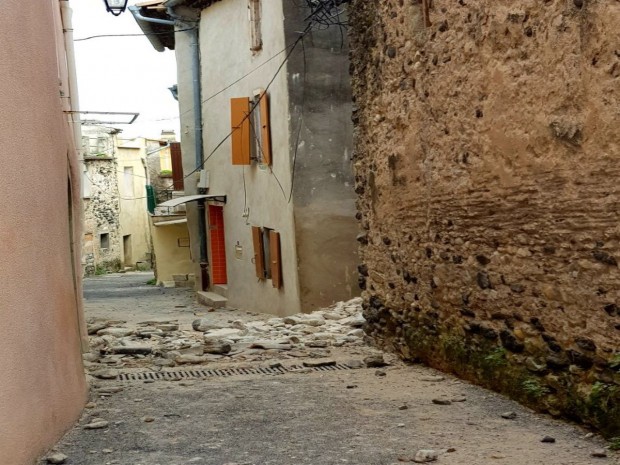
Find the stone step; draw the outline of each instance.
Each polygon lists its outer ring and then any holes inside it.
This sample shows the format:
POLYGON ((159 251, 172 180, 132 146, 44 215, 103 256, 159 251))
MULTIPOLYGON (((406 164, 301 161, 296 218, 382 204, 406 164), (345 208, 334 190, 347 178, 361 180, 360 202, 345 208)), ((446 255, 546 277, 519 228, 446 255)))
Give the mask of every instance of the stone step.
POLYGON ((223 297, 228 297, 228 286, 224 284, 217 284, 212 286, 211 291, 223 297))
POLYGON ((209 292, 199 291, 197 294, 197 300, 200 304, 211 307, 216 308, 220 308, 226 306, 228 300, 227 298, 213 292, 209 292))

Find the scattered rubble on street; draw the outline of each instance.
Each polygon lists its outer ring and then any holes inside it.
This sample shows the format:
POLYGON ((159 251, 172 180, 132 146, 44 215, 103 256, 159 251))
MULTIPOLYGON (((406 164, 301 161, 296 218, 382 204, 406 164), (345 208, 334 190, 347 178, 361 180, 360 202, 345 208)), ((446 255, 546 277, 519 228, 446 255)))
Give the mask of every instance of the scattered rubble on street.
POLYGON ((361 298, 355 298, 309 314, 301 314, 280 318, 267 315, 254 315, 250 318, 228 310, 230 316, 242 317, 224 321, 205 309, 205 313, 190 324, 181 324, 178 320, 160 319, 147 320, 132 324, 122 320, 93 317, 87 322, 92 350, 83 357, 89 374, 100 379, 114 379, 118 369, 167 368, 186 365, 229 364, 281 360, 324 359, 330 357, 334 348, 340 348, 339 354, 350 354, 352 358, 364 358, 367 367, 383 367, 388 365, 382 354, 365 344, 363 326, 365 321, 361 313, 361 298))

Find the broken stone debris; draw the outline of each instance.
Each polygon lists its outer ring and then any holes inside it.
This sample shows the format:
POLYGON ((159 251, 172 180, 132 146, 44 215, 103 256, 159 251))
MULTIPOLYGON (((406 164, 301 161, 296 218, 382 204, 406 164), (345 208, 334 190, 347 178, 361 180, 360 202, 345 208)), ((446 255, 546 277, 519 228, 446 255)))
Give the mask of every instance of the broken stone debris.
POLYGON ((84 429, 88 430, 92 430, 101 429, 108 427, 109 424, 108 421, 100 419, 95 419, 89 423, 84 426, 84 429))
POLYGON ((68 458, 67 456, 63 454, 58 452, 54 452, 47 456, 46 459, 47 463, 52 464, 64 464, 68 458))
MULTIPOLYGON (((84 358, 84 362, 93 376, 102 379, 116 379, 119 368, 138 368, 148 366, 170 367, 188 364, 204 364, 223 359, 244 362, 260 361, 277 356, 285 359, 296 358, 314 358, 321 359, 330 356, 330 348, 346 346, 362 347, 364 334, 362 327, 365 323, 362 313, 361 299, 357 298, 308 314, 299 314, 288 317, 254 321, 236 320, 223 323, 221 319, 204 317, 194 320, 190 329, 185 329, 176 321, 141 321, 136 328, 127 327, 126 322, 115 320, 104 321, 96 320, 89 321, 88 331, 91 336, 91 351, 84 358), (108 370, 106 366, 112 367, 116 370, 108 370)), ((382 367, 387 365, 382 355, 374 355, 365 362, 367 367, 382 367)), ((349 366, 360 369, 361 362, 353 360, 349 366)))
POLYGON ((427 449, 429 450, 421 450, 417 451, 413 459, 414 463, 426 463, 436 461, 438 458, 438 451, 427 449))

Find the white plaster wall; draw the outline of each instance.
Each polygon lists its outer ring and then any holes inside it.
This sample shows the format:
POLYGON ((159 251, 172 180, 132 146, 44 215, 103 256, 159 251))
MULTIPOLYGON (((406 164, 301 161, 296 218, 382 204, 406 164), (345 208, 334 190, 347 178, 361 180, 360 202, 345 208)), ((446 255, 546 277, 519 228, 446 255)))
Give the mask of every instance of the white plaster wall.
MULTIPOLYGON (((287 82, 287 69, 286 64, 269 89, 273 162, 273 174, 268 170, 262 170, 254 164, 246 167, 232 166, 230 138, 210 157, 205 166, 210 172, 210 194, 227 194, 227 204, 224 209, 229 293, 229 306, 282 315, 300 312, 300 302, 292 202, 288 202, 291 179, 289 144, 289 106, 287 82), (279 290, 273 288, 270 280, 259 282, 254 271, 251 225, 271 228, 281 233, 283 287, 279 290), (235 259, 235 247, 238 243, 243 249, 242 259, 235 259), (248 222, 242 215, 246 202, 250 212, 248 222), (244 201, 243 174, 244 170, 247 197, 244 201), (280 189, 276 176, 282 184, 285 194, 280 189)), ((216 3, 201 12, 200 37, 202 64, 202 101, 207 99, 282 51, 285 47, 282 4, 280 0, 262 1, 262 23, 263 49, 255 55, 250 50, 250 27, 248 19, 247 0, 229 0, 216 3)), ((209 157, 215 146, 230 133, 230 98, 252 96, 255 89, 266 88, 285 58, 286 53, 282 54, 203 105, 205 157, 209 157)))

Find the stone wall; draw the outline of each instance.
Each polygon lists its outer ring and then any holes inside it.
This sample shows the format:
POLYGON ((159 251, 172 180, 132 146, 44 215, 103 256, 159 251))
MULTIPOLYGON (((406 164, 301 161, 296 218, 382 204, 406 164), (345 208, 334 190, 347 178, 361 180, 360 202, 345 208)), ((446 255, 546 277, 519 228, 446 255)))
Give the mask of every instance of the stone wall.
POLYGON ((82 261, 84 265, 84 275, 88 276, 105 271, 117 271, 121 268, 122 250, 122 241, 119 217, 120 213, 118 179, 118 164, 116 159, 111 157, 85 157, 86 174, 90 182, 90 192, 88 197, 84 199, 84 239, 82 255, 82 261), (101 234, 108 234, 109 245, 106 249, 101 247, 101 234))
POLYGON ((356 132, 355 170, 362 263, 359 268, 369 334, 380 344, 412 360, 418 360, 505 393, 540 410, 591 423, 609 435, 620 435, 620 277, 617 260, 620 256, 618 166, 620 105, 620 2, 596 0, 431 1, 427 16, 422 0, 353 0, 351 6, 351 50, 356 132))

